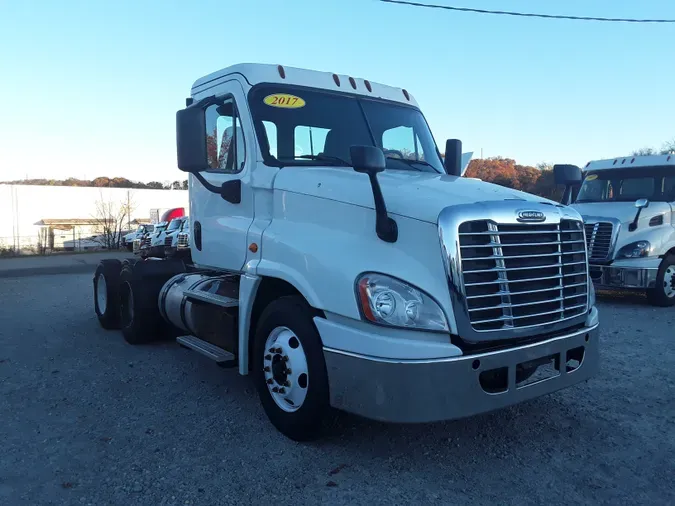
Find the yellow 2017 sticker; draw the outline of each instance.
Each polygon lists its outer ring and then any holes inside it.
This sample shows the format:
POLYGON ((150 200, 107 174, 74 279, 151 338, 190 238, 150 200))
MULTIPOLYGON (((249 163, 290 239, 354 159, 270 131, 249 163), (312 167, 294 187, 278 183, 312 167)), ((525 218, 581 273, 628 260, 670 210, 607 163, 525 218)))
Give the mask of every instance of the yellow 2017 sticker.
POLYGON ((598 175, 596 174, 590 174, 592 175, 588 175, 585 179, 588 181, 592 181, 597 179, 598 177, 598 175))
POLYGON ((269 95, 264 98, 264 103, 269 106, 281 108, 287 108, 291 109, 304 107, 307 103, 301 98, 293 95, 280 93, 278 94, 273 94, 269 95))

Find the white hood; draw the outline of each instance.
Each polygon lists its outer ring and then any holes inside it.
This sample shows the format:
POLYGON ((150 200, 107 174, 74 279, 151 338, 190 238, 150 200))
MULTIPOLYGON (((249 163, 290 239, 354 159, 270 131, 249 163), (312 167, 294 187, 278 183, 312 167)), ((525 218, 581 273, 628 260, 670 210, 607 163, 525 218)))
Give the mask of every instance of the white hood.
MULTIPOLYGON (((435 223, 441 210, 447 206, 470 203, 511 199, 553 203, 550 200, 482 181, 460 177, 429 173, 388 170, 377 175, 387 208, 389 213, 435 223)), ((289 167, 281 170, 275 178, 274 187, 276 189, 328 199, 374 209, 373 195, 367 174, 356 173, 351 167, 289 167)))
MULTIPOLYGON (((634 202, 590 202, 588 203, 575 203, 570 206, 576 210, 585 218, 613 218, 618 219, 624 226, 632 223, 637 212, 634 202)), ((671 208, 669 204, 664 202, 650 202, 647 208, 642 209, 638 224, 638 228, 647 227, 650 219, 655 216, 670 212, 671 208)))

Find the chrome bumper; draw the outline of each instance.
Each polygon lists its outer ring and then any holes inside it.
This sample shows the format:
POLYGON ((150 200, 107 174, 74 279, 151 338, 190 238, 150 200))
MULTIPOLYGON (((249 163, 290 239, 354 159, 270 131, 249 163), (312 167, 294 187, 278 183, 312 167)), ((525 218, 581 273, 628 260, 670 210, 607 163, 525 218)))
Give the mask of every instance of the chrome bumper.
POLYGON ((466 417, 501 408, 550 393, 586 380, 596 372, 599 360, 597 312, 592 325, 568 334, 537 343, 482 354, 427 360, 381 359, 325 348, 324 352, 329 380, 331 406, 375 420, 404 423, 441 421, 466 417), (553 375, 535 382, 516 384, 516 366, 540 359, 547 359, 557 364, 553 375), (496 370, 504 371, 506 378, 503 391, 495 392, 493 387, 485 389, 482 373, 496 370), (571 371, 566 365, 570 356, 579 357, 579 365, 571 371))
POLYGON ((591 264, 589 267, 589 274, 595 286, 601 288, 649 289, 655 287, 658 268, 648 267, 632 267, 595 265, 591 264))

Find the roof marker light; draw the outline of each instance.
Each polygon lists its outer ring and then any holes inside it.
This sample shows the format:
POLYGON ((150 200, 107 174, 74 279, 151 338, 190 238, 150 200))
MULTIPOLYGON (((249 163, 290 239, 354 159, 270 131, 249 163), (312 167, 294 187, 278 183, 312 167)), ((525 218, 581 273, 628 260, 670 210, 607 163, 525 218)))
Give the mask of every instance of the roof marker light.
POLYGON ((282 79, 285 79, 285 70, 282 65, 278 65, 277 69, 278 69, 279 74, 282 79))
POLYGON ((666 161, 670 161, 671 157, 672 156, 668 156, 666 160, 666 161))
POLYGON ((357 89, 356 83, 353 77, 349 77, 349 81, 353 89, 357 89))
POLYGON ((613 163, 613 165, 617 165, 616 164, 618 160, 616 158, 613 163))
POLYGON ((621 163, 622 164, 624 164, 626 160, 627 159, 623 159, 621 163))
POLYGON ((402 91, 406 99, 406 100, 410 101, 410 97, 407 91, 408 90, 403 89, 402 91))
POLYGON ((588 167, 589 166, 591 162, 587 162, 586 166, 584 167, 588 167))
POLYGON ((633 158, 632 158, 630 163, 633 163, 635 160, 634 156, 633 158))
POLYGON ((340 85, 340 81, 338 75, 334 74, 332 76, 335 83, 339 88, 340 85))
POLYGON ((369 81, 368 80, 364 80, 365 85, 368 91, 371 92, 372 92, 372 87, 369 81))

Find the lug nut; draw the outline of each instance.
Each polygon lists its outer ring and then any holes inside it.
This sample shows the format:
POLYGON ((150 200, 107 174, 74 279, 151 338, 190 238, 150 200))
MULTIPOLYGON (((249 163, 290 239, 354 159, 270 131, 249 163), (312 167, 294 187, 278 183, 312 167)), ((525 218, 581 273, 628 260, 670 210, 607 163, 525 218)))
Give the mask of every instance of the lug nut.
POLYGON ((275 348, 273 347, 268 350, 270 353, 275 353, 275 348))
POLYGON ((286 387, 290 387, 291 385, 292 384, 288 381, 285 381, 284 386, 286 387))
POLYGON ((281 354, 283 351, 281 347, 277 347, 279 348, 276 348, 276 353, 281 354))
POLYGON ((272 356, 271 358, 271 355, 268 354, 264 356, 265 360, 271 360, 272 356))
POLYGON ((270 372, 270 368, 269 366, 265 366, 264 369, 265 372, 270 372))
POLYGON ((288 356, 285 356, 285 354, 282 358, 283 361, 286 362, 289 360, 288 356))
POLYGON ((278 389, 278 393, 283 393, 281 394, 285 393, 285 389, 283 387, 278 389))
POLYGON ((267 384, 271 384, 273 383, 273 379, 270 378, 266 380, 267 384))
POLYGON ((289 375, 292 374, 292 370, 290 368, 286 368, 285 373, 285 374, 289 375))
POLYGON ((274 393, 278 393, 279 392, 279 388, 275 386, 275 388, 274 386, 272 390, 274 393))

